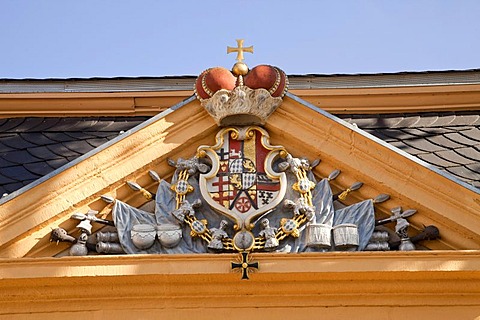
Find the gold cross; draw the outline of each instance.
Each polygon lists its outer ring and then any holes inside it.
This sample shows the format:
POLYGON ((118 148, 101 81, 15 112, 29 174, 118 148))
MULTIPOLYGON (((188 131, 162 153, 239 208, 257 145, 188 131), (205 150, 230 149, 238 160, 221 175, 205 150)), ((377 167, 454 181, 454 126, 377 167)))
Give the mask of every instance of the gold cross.
POLYGON ((234 52, 237 52, 237 55, 236 60, 240 62, 243 62, 244 58, 243 53, 246 52, 253 53, 253 46, 247 47, 243 47, 243 45, 244 39, 237 39, 237 47, 231 47, 227 46, 227 54, 234 52))

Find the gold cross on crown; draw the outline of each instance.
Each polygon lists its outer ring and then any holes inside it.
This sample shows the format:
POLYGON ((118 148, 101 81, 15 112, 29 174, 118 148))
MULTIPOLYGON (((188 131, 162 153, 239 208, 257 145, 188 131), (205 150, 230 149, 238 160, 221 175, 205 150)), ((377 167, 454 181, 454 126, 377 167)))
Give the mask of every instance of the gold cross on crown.
POLYGON ((236 39, 237 43, 237 47, 233 47, 227 46, 227 54, 234 52, 237 52, 237 55, 236 60, 239 62, 243 62, 244 58, 244 57, 243 53, 246 52, 253 53, 253 46, 245 47, 243 47, 243 45, 244 39, 236 39))

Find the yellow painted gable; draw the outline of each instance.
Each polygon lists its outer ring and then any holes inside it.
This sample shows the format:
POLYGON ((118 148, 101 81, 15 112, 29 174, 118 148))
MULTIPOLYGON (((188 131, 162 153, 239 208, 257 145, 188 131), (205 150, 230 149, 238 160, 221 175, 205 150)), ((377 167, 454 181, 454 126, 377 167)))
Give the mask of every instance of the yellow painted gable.
POLYGON ((0 318, 21 318, 29 315, 36 318, 85 317, 92 315, 104 318, 180 318, 245 317, 278 318, 292 311, 292 318, 314 318, 320 314, 327 318, 353 317, 363 319, 400 318, 412 313, 425 318, 451 318, 457 315, 470 319, 480 315, 480 195, 477 191, 430 168, 420 161, 323 111, 290 93, 265 126, 273 144, 283 144, 292 155, 323 160, 314 172, 319 177, 325 177, 336 168, 343 172, 331 185, 334 190, 343 190, 357 180, 366 184, 347 198, 347 204, 373 198, 381 193, 388 193, 392 199, 376 206, 377 217, 389 216, 391 208, 399 206, 419 210, 410 220, 414 231, 432 223, 439 228, 442 238, 424 244, 432 251, 402 252, 355 252, 286 254, 256 253, 254 257, 261 267, 247 283, 229 269, 236 256, 229 254, 211 255, 122 255, 51 258, 68 248, 65 244, 54 245, 48 241, 52 228, 59 226, 73 232, 76 223, 69 219, 72 213, 92 209, 101 211, 105 204, 99 196, 107 194, 137 207, 145 203, 145 199, 126 185, 126 181, 135 181, 153 193, 157 185, 148 176, 148 170, 155 170, 163 179, 169 179, 173 172, 166 159, 192 156, 199 145, 213 145, 218 127, 193 96, 168 109, 116 139, 92 151, 54 173, 3 199, 0 212, 0 318))

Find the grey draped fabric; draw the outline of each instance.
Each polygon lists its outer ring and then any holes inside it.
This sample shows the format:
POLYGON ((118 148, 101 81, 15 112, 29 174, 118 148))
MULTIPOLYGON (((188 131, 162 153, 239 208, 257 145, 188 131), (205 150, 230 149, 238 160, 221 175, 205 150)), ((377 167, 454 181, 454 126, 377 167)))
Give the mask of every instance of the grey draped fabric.
MULTIPOLYGON (((201 238, 191 238, 189 226, 173 217, 171 213, 175 208, 175 194, 170 188, 170 184, 162 180, 156 194, 155 212, 151 213, 135 208, 117 200, 113 209, 114 221, 118 231, 121 245, 127 253, 160 253, 164 254, 183 253, 203 253, 208 252, 207 245, 201 238), (137 224, 149 224, 154 226, 164 224, 175 224, 182 227, 182 239, 178 246, 171 248, 164 248, 157 239, 151 247, 145 250, 137 249, 131 239, 131 228, 137 224)), ((312 220, 299 228, 300 234, 299 238, 288 237, 282 241, 276 251, 283 252, 293 252, 318 251, 318 249, 306 247, 306 230, 311 223, 327 225, 333 227, 342 224, 354 224, 358 226, 359 242, 358 250, 363 250, 371 237, 374 227, 374 208, 371 200, 366 200, 338 210, 334 210, 332 198, 332 191, 327 179, 321 179, 312 191, 313 201, 315 208, 315 215, 312 220)), ((252 231, 254 235, 258 235, 261 230, 258 222, 264 218, 268 218, 271 226, 279 228, 282 218, 293 218, 293 212, 280 204, 273 210, 260 217, 255 221, 256 225, 252 231)), ((226 217, 216 212, 204 203, 201 207, 196 210, 195 215, 198 220, 207 219, 209 228, 218 228, 221 220, 228 220, 226 217)), ((194 187, 194 191, 185 198, 191 203, 198 199, 202 199, 197 177, 190 177, 187 182, 194 187)), ((291 188, 297 179, 290 173, 286 172, 288 184, 285 199, 296 201, 299 197, 297 192, 291 188)), ((226 232, 231 239, 234 235, 233 224, 230 220, 226 232)), ((309 176, 310 180, 316 181, 310 172, 309 176)), ((176 175, 172 181, 177 181, 176 175)))

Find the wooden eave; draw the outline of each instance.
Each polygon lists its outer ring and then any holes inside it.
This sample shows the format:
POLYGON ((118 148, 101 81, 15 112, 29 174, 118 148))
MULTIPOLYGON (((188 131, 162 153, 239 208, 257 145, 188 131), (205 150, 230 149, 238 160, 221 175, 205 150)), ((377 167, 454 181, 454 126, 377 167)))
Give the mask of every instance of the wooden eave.
MULTIPOLYGON (((302 99, 328 112, 337 114, 344 113, 364 114, 377 113, 431 112, 452 111, 478 110, 480 98, 480 84, 453 84, 449 85, 434 85, 412 86, 356 88, 327 88, 293 89, 289 91, 302 99)), ((6 93, 0 94, 0 118, 35 116, 49 117, 58 116, 141 116, 157 114, 191 96, 192 90, 165 90, 167 91, 101 92, 61 92, 39 93, 6 93)))
MULTIPOLYGON (((0 200, 0 257, 12 258, 52 256, 68 248, 64 243, 56 246, 48 242, 51 229, 59 225, 72 232, 76 224, 68 219, 73 212, 85 212, 89 209, 101 210, 105 204, 100 200, 100 195, 107 194, 136 206, 141 205, 145 200, 126 186, 126 181, 136 181, 154 193, 156 186, 148 176, 148 170, 153 169, 164 178, 169 178, 174 170, 166 164, 168 158, 191 157, 200 144, 214 144, 214 136, 218 128, 194 97, 190 98, 152 118, 129 132, 90 152, 34 183, 0 200)), ((441 231, 442 239, 427 244, 431 249, 452 250, 480 250, 480 195, 474 188, 452 179, 427 166, 420 161, 304 101, 289 93, 280 108, 272 115, 265 126, 271 136, 272 143, 284 145, 292 154, 313 159, 319 158, 323 161, 315 170, 316 175, 323 178, 334 169, 341 169, 342 173, 333 183, 334 190, 349 187, 354 181, 363 181, 365 186, 348 198, 347 203, 373 198, 380 193, 390 194, 392 199, 377 206, 377 215, 387 216, 391 208, 401 206, 405 209, 417 209, 418 213, 409 219, 415 229, 421 229, 423 225, 435 224, 441 231)))

